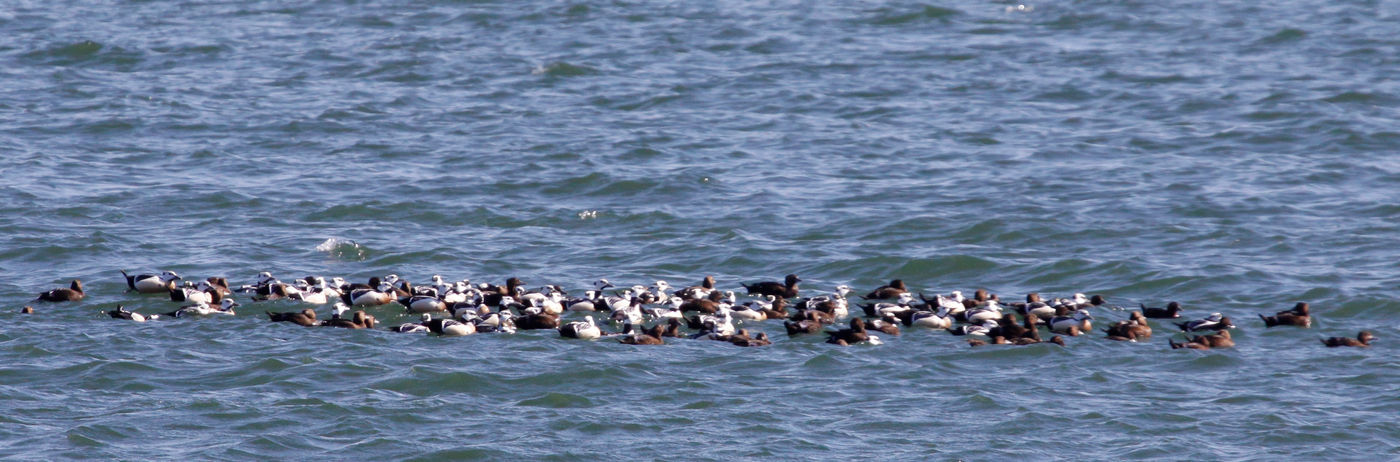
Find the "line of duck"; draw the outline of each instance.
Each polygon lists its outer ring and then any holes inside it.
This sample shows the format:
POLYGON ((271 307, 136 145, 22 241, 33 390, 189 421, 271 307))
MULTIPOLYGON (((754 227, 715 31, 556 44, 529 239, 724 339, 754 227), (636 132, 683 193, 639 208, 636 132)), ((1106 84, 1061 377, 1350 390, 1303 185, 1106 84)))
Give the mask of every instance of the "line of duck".
MULTIPOLYGON (((839 285, 832 291, 801 298, 798 275, 789 274, 783 280, 740 284, 746 296, 718 288, 712 275, 693 286, 674 288, 661 279, 649 285, 617 287, 606 279, 597 279, 581 297, 572 297, 558 284, 527 289, 522 279, 511 277, 502 286, 433 276, 428 283, 416 285, 394 274, 372 277, 366 283, 351 283, 340 277, 309 276, 285 282, 264 271, 250 284, 233 287, 221 276, 189 282, 171 270, 133 275, 121 270, 129 292, 166 295, 179 308, 159 313, 138 313, 119 306, 105 312, 113 318, 141 322, 166 319, 236 315, 238 295, 257 303, 280 300, 307 305, 304 309, 285 312, 264 311, 269 320, 309 327, 379 328, 378 316, 408 318, 406 322, 383 328, 393 332, 461 336, 483 333, 514 333, 518 330, 553 329, 563 338, 594 340, 609 337, 628 345, 663 345, 667 338, 713 340, 746 347, 769 346, 773 341, 763 332, 751 333, 743 324, 781 320, 789 337, 825 334, 827 343, 838 345, 882 344, 880 335, 899 336, 902 328, 933 329, 967 337, 969 346, 1054 344, 1064 346, 1065 339, 1093 333, 1094 312, 1108 307, 1102 295, 1044 299, 1037 293, 1026 294, 1023 302, 1006 302, 982 288, 965 297, 961 291, 931 296, 909 291, 903 280, 896 279, 851 302, 849 285, 839 285), (328 319, 321 319, 315 307, 332 305, 328 319), (581 320, 565 322, 567 315, 581 320)), ((1171 349, 1205 350, 1235 346, 1230 331, 1238 328, 1227 315, 1212 313, 1201 318, 1172 323, 1184 338, 1166 340, 1171 349)), ((1181 304, 1174 301, 1161 308, 1144 306, 1101 330, 1107 340, 1127 342, 1147 341, 1154 332, 1148 319, 1180 319, 1184 313, 1181 304)), ((1270 315, 1258 314, 1266 329, 1277 326, 1312 327, 1310 304, 1300 301, 1292 308, 1270 315)), ((61 303, 85 300, 82 282, 74 279, 68 287, 41 292, 34 301, 61 303)), ((1375 336, 1363 330, 1355 337, 1319 338, 1328 347, 1367 347, 1375 336)), ((34 313, 27 305, 20 312, 34 313)))

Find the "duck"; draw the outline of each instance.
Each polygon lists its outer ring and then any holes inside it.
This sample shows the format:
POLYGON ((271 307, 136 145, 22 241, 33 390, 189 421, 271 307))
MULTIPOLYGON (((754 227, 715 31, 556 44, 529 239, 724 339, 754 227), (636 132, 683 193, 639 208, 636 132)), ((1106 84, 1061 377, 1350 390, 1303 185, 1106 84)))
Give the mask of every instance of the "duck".
POLYGON ((667 281, 662 280, 658 280, 649 288, 643 288, 647 296, 647 303, 660 304, 666 304, 671 297, 668 291, 671 287, 667 281))
POLYGON ((1359 347, 1364 348, 1369 346, 1374 337, 1371 332, 1363 330, 1359 332, 1356 338, 1340 337, 1332 337, 1321 340, 1324 345, 1328 347, 1359 347))
POLYGON ((421 322, 411 322, 400 324, 400 325, 388 328, 388 330, 401 333, 424 333, 431 332, 427 325, 432 319, 431 313, 422 313, 421 322))
POLYGON ((205 279, 208 284, 209 284, 208 289, 219 293, 220 296, 227 296, 232 294, 227 279, 223 277, 212 276, 205 279))
POLYGON ((1223 348, 1232 347, 1235 345, 1228 330, 1221 330, 1216 333, 1218 334, 1200 336, 1196 336, 1191 339, 1191 343, 1197 343, 1206 345, 1212 348, 1223 348))
POLYGON ((1281 325, 1297 326, 1306 328, 1311 326, 1310 307, 1307 302, 1298 302, 1293 309, 1281 311, 1272 316, 1258 315, 1266 324, 1266 328, 1281 325))
POLYGON ((505 297, 516 297, 518 289, 522 288, 524 282, 515 276, 507 279, 505 287, 495 287, 494 290, 483 290, 483 302, 489 306, 501 306, 505 297))
POLYGON ((909 325, 935 329, 946 329, 952 326, 952 319, 948 314, 947 308, 940 308, 938 312, 926 311, 920 311, 916 312, 911 315, 909 325))
POLYGON ((899 327, 900 322, 895 318, 886 316, 879 319, 872 320, 867 327, 868 330, 872 330, 884 333, 892 336, 896 336, 900 335, 901 331, 899 327))
POLYGON ((586 312, 596 311, 599 304, 599 300, 601 292, 597 290, 587 290, 583 298, 574 298, 563 301, 563 305, 567 311, 588 311, 586 312))
POLYGON ((1208 350, 1212 348, 1209 345, 1195 342, 1176 342, 1169 338, 1168 337, 1169 346, 1173 349, 1180 349, 1184 348, 1189 349, 1208 350))
POLYGON ((731 311, 727 310, 721 310, 717 315, 703 315, 699 316, 702 331, 701 334, 711 333, 722 335, 732 335, 736 329, 733 323, 733 319, 731 311))
POLYGON ((713 276, 706 275, 699 285, 683 288, 674 292, 672 295, 680 298, 684 300, 703 299, 708 297, 711 292, 715 289, 715 281, 713 276))
POLYGON ((193 285, 186 281, 184 286, 172 288, 169 292, 170 296, 172 302, 204 303, 206 304, 219 303, 213 299, 214 295, 210 285, 207 281, 200 281, 198 286, 193 285))
POLYGON ((512 334, 516 332, 516 325, 512 316, 507 312, 499 312, 491 313, 488 308, 487 312, 475 321, 477 331, 483 333, 496 332, 512 334))
POLYGON ((723 299, 723 294, 717 291, 713 291, 704 299, 690 299, 681 304, 679 308, 682 312, 696 312, 704 314, 714 314, 718 312, 721 306, 721 302, 723 299))
POLYGON ((827 331, 828 335, 827 343, 835 343, 839 340, 848 344, 854 344, 869 340, 869 335, 866 328, 864 320, 860 318, 854 318, 850 320, 849 328, 842 329, 835 331, 827 331))
POLYGON ((231 299, 223 299, 218 308, 211 307, 207 302, 197 302, 192 305, 184 306, 172 312, 166 313, 165 316, 175 318, 179 318, 197 316, 206 316, 215 314, 232 315, 236 315, 234 308, 242 305, 231 299))
POLYGON ((996 320, 988 320, 981 324, 972 324, 964 325, 953 328, 946 329, 950 334, 961 336, 965 335, 988 336, 992 329, 1000 327, 996 320))
POLYGON ((1258 314, 1259 318, 1265 323, 1267 329, 1276 326, 1295 326, 1307 328, 1311 326, 1311 317, 1308 315, 1297 315, 1289 313, 1270 316, 1266 316, 1262 314, 1258 314))
POLYGON ((69 288, 59 288, 40 293, 34 301, 57 302, 81 301, 85 296, 81 281, 77 279, 71 281, 69 288))
POLYGON ((734 306, 731 313, 734 318, 743 321, 764 321, 768 319, 767 310, 770 310, 776 297, 769 295, 765 295, 768 301, 753 300, 741 305, 734 306))
POLYGON ((909 293, 902 279, 893 279, 888 285, 882 286, 874 290, 862 298, 869 299, 875 299, 879 300, 888 299, 892 299, 898 297, 902 294, 909 293))
POLYGON ((524 315, 514 318, 514 325, 519 329, 525 330, 548 329, 557 329, 560 325, 558 316, 548 314, 536 309, 528 309, 524 315))
POLYGON ((429 332, 436 334, 443 337, 454 337, 471 335, 477 333, 476 324, 464 322, 448 318, 439 318, 425 321, 424 325, 428 328, 429 332))
POLYGON ((825 325, 817 315, 818 311, 808 310, 803 313, 804 318, 797 321, 784 321, 784 326, 789 336, 790 337, 803 334, 814 334, 822 331, 825 325))
POLYGON ((751 285, 740 283, 748 292, 749 295, 774 295, 775 297, 794 298, 798 296, 799 289, 797 284, 802 280, 794 274, 788 274, 785 278, 785 282, 781 283, 769 281, 755 283, 751 285))
POLYGON ((147 316, 127 310, 123 306, 119 305, 117 308, 106 312, 112 318, 128 320, 136 322, 145 322, 149 319, 156 319, 156 315, 147 316))
POLYGON ((1161 319, 1170 319, 1179 318, 1182 310, 1181 306, 1177 301, 1170 301, 1165 308, 1148 307, 1140 303, 1140 307, 1144 316, 1148 318, 1161 319))
POLYGON ((1017 310, 1024 314, 1034 314, 1040 319, 1050 319, 1056 315, 1056 308, 1044 302, 1038 293, 1029 293, 1026 297, 1026 303, 1020 305, 1017 310))
POLYGON ((752 337, 745 336, 745 337, 738 339, 731 338, 730 342, 736 346, 745 347, 759 347, 771 345, 772 343, 764 332, 760 332, 752 337))
POLYGON ((1152 330, 1145 317, 1140 311, 1133 311, 1130 315, 1130 320, 1120 321, 1108 327, 1105 331, 1112 340, 1133 340, 1137 338, 1141 338, 1145 339, 1150 338, 1152 334, 1152 330))
POLYGON ((561 326, 557 329, 561 337, 588 340, 592 340, 601 337, 601 330, 596 324, 593 317, 591 316, 585 316, 585 320, 580 322, 572 322, 561 326))
POLYGON ((1052 332, 1063 334, 1069 333, 1070 327, 1074 327, 1080 332, 1089 332, 1092 327, 1091 320, 1095 319, 1087 310, 1081 309, 1074 312, 1074 314, 1069 316, 1057 316, 1050 319, 1048 323, 1052 332))
POLYGON ((1004 313, 1002 317, 997 320, 997 326, 989 335, 1000 336, 1010 340, 1014 341, 1023 337, 1028 337, 1033 338, 1039 341, 1038 331, 1035 326, 1036 320, 1036 316, 1032 314, 1027 316, 1028 321, 1027 326, 1020 325, 1014 313, 1004 313))
POLYGON ((955 319, 964 316, 967 307, 964 303, 964 298, 961 291, 952 291, 949 296, 944 296, 936 293, 934 299, 930 300, 922 293, 919 294, 920 299, 923 300, 930 310, 947 309, 949 316, 955 319))
POLYGON ((348 305, 353 306, 380 306, 394 301, 394 297, 390 293, 394 290, 389 283, 381 283, 377 288, 371 289, 354 289, 342 294, 341 300, 348 305))
POLYGON ((313 326, 317 325, 316 314, 315 310, 309 308, 296 312, 277 312, 265 311, 271 322, 289 322, 303 326, 313 326))
POLYGON ((356 310, 350 320, 339 317, 321 322, 319 325, 327 327, 334 327, 352 329, 373 329, 375 324, 374 318, 366 313, 362 310, 356 310))
POLYGON ((1222 316, 1221 313, 1213 313, 1204 319, 1178 323, 1174 323, 1184 332, 1206 330, 1215 330, 1232 329, 1235 327, 1227 316, 1222 316))
POLYGON ((619 339, 619 343, 635 345, 662 345, 665 343, 661 337, 651 335, 647 333, 643 333, 637 330, 634 325, 629 322, 624 327, 624 333, 626 334, 619 339))
POLYGON ((975 307, 965 311, 964 316, 967 322, 971 324, 980 324, 986 321, 998 319, 1002 317, 1002 309, 995 299, 988 299, 975 307))
POLYGON ((865 313, 867 317, 879 317, 896 315, 907 311, 914 310, 911 306, 913 299, 913 295, 906 292, 898 295, 898 300, 892 303, 888 302, 883 302, 872 304, 862 304, 858 305, 865 313))
POLYGON ((413 295, 397 299, 398 303, 405 307, 406 312, 413 313, 429 313, 447 311, 447 304, 436 296, 428 295, 413 295))
POLYGON ((322 305, 329 303, 333 299, 340 299, 341 295, 339 291, 330 287, 324 279, 320 277, 308 276, 305 280, 308 288, 287 293, 288 298, 309 304, 322 305))
POLYGON ((172 271, 163 271, 160 275, 148 274, 140 274, 136 276, 131 276, 123 270, 120 271, 126 279, 129 287, 129 291, 135 291, 141 293, 168 293, 169 290, 175 288, 174 281, 182 279, 179 275, 172 271))

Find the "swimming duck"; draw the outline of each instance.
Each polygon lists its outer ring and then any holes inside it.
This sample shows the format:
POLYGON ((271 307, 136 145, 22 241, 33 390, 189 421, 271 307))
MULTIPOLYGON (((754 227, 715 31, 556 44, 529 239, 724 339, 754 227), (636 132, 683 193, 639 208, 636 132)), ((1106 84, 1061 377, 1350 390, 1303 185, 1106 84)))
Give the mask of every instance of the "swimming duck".
POLYGON ((190 284, 187 280, 183 286, 170 289, 169 293, 172 302, 204 303, 206 304, 219 303, 213 299, 214 295, 210 285, 207 281, 200 281, 198 286, 190 284))
POLYGON ((1140 307, 1144 316, 1148 318, 1167 319, 1178 318, 1182 309, 1180 303, 1173 301, 1168 303, 1165 308, 1146 307, 1145 304, 1140 303, 1140 307))
POLYGON ((1356 338, 1338 337, 1333 337, 1321 339, 1322 343, 1328 347, 1369 347, 1370 342, 1375 338, 1369 331, 1360 331, 1356 338))
POLYGON ((317 325, 316 316, 316 312, 312 309, 308 308, 298 312, 275 312, 265 311, 271 322, 289 322, 303 326, 313 326, 317 325))
POLYGON ((197 302, 192 305, 184 306, 172 312, 166 313, 165 316, 176 318, 190 317, 195 316, 206 316, 215 314, 232 315, 236 315, 234 308, 242 305, 231 299, 223 299, 218 308, 211 307, 207 302, 197 302))
POLYGON ((1034 314, 1040 319, 1050 319, 1056 315, 1056 308, 1043 301, 1038 293, 1029 293, 1026 298, 1027 302, 1018 309, 1024 314, 1034 314))
POLYGON ((864 320, 860 318, 853 318, 850 322, 849 327, 834 331, 827 331, 828 335, 827 343, 834 343, 839 340, 849 344, 853 344, 867 341, 869 337, 864 320))
POLYGON ((747 290, 749 295, 773 295, 776 297, 793 298, 797 297, 799 291, 798 284, 801 280, 794 274, 790 274, 785 277, 785 282, 781 283, 769 281, 755 283, 750 285, 740 283, 747 290))
POLYGON ((447 311, 447 304, 435 296, 427 295, 412 295, 414 296, 403 297, 398 299, 398 303, 404 306, 406 311, 412 313, 429 313, 447 311))
POLYGON ((988 320, 981 324, 971 324, 960 326, 953 328, 946 329, 950 334, 961 336, 965 335, 988 336, 991 331, 1000 326, 996 320, 988 320))
POLYGON ((446 318, 439 318, 425 321, 424 325, 428 328, 429 332, 445 337, 465 336, 477 333, 476 324, 463 322, 454 319, 446 318))
POLYGON ((1050 319, 1047 323, 1050 327, 1051 331, 1055 333, 1066 334, 1070 334, 1070 328, 1073 327, 1079 332, 1089 332, 1092 328, 1091 320, 1095 319, 1087 310, 1081 309, 1076 311, 1070 316, 1057 316, 1050 319))
POLYGON ((756 300, 752 300, 744 304, 732 307, 732 316, 736 319, 743 321, 764 321, 768 319, 767 310, 771 309, 776 298, 770 295, 765 295, 767 301, 756 300))
POLYGON ((81 281, 75 278, 70 284, 70 288, 59 288, 40 293, 35 301, 57 302, 80 301, 85 297, 81 281))
POLYGON ((971 324, 979 324, 991 320, 996 320, 1002 317, 1002 307, 993 299, 989 299, 972 308, 965 311, 964 316, 967 322, 971 324))
POLYGON ((1148 324, 1144 315, 1140 311, 1135 311, 1130 314, 1130 320, 1120 321, 1109 326, 1105 331, 1111 340, 1130 341, 1139 338, 1146 339, 1151 337, 1152 333, 1152 329, 1148 324))
POLYGON ((423 313, 422 315, 421 322, 410 322, 401 324, 387 329, 392 331, 402 333, 426 333, 431 331, 426 324, 433 319, 431 313, 423 313))
POLYGON ((703 299, 708 297, 715 287, 715 281, 713 276, 706 276, 699 285, 688 287, 676 291, 672 294, 684 300, 703 299))
POLYGON ((1183 331, 1217 330, 1232 329, 1235 327, 1227 316, 1222 316, 1221 313, 1213 313, 1204 319, 1178 323, 1174 323, 1183 331))
POLYGON ((573 322, 560 326, 558 330, 561 337, 588 340, 592 340, 601 337, 601 329, 596 325, 592 316, 585 316, 585 320, 581 322, 573 322))
POLYGON ((386 304, 395 300, 390 293, 393 289, 389 283, 381 283, 376 289, 355 289, 343 294, 341 298, 344 303, 353 306, 377 306, 386 304))
POLYGON ((815 310, 808 310, 803 312, 803 319, 796 321, 785 321, 784 325, 789 337, 802 334, 814 334, 822 331, 825 324, 818 318, 815 310))
POLYGON ((336 317, 332 319, 321 322, 319 325, 327 327, 334 327, 352 329, 372 329, 375 324, 374 318, 362 310, 358 310, 353 313, 352 318, 348 320, 341 317, 336 317))
POLYGON ((536 309, 528 309, 524 315, 514 318, 514 323, 517 328, 524 330, 547 329, 557 329, 560 325, 558 317, 541 311, 536 309))
POLYGON ((596 311, 599 305, 598 301, 600 297, 601 292, 597 290, 589 290, 584 292, 584 297, 580 298, 575 298, 569 299, 563 302, 566 310, 571 311, 596 311))
POLYGON ((1232 347, 1235 345, 1228 330, 1221 330, 1216 333, 1218 334, 1199 336, 1194 336, 1191 340, 1192 343, 1197 343, 1206 345, 1212 348, 1223 348, 1232 347))
POLYGON ((887 285, 879 287, 862 298, 869 299, 892 299, 908 293, 905 283, 900 279, 894 279, 887 285))
POLYGON ((1258 314, 1259 318, 1264 322, 1267 328, 1277 326, 1295 326, 1307 328, 1311 326, 1311 317, 1307 315, 1300 316, 1291 313, 1272 316, 1266 316, 1262 314, 1258 314))
POLYGON ((1209 350, 1210 346, 1205 344, 1193 342, 1185 342, 1183 343, 1174 341, 1170 338, 1168 338, 1169 346, 1173 349, 1183 349, 1181 348, 1204 350, 1209 350))
POLYGON ((900 335, 901 331, 899 327, 899 321, 892 317, 881 317, 883 318, 872 320, 867 327, 867 331, 872 330, 884 333, 889 335, 896 336, 900 335))
POLYGON ((664 343, 661 337, 652 335, 638 331, 633 324, 629 323, 624 326, 624 333, 626 334, 619 339, 619 343, 635 345, 663 345, 664 343))
POLYGON ((111 318, 122 319, 138 322, 145 322, 149 319, 154 319, 158 316, 147 316, 127 310, 122 306, 120 305, 115 309, 106 312, 111 318))
POLYGON ((922 311, 916 312, 911 315, 909 325, 937 329, 946 329, 952 326, 952 319, 948 314, 947 308, 940 308, 938 312, 926 311, 922 311))
POLYGON ((141 293, 168 293, 169 290, 175 288, 174 281, 182 278, 172 271, 164 271, 160 275, 146 274, 142 274, 135 276, 131 276, 121 269, 121 272, 126 279, 129 287, 129 291, 135 291, 141 293))
POLYGON ((1289 310, 1280 311, 1273 316, 1265 316, 1259 313, 1259 317, 1265 322, 1266 327, 1272 327, 1278 325, 1286 325, 1304 327, 1310 327, 1311 323, 1310 310, 1309 304, 1305 302, 1298 302, 1295 307, 1289 310))

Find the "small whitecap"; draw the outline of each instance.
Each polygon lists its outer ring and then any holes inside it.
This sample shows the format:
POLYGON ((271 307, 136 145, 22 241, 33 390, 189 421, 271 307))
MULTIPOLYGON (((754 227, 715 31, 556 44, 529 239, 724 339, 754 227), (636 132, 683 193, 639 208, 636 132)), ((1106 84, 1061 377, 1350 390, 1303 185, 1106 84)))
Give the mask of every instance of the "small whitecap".
POLYGON ((1034 11, 1034 7, 1030 5, 1023 4, 1019 4, 1014 6, 1005 6, 1005 13, 1028 13, 1034 11))
POLYGON ((346 259, 359 261, 365 259, 368 255, 368 249, 352 240, 332 237, 327 239, 315 247, 316 251, 327 253, 333 257, 341 259, 346 259))
POLYGON ((577 215, 581 220, 585 220, 597 218, 598 214, 598 210, 586 210, 578 213, 577 215))

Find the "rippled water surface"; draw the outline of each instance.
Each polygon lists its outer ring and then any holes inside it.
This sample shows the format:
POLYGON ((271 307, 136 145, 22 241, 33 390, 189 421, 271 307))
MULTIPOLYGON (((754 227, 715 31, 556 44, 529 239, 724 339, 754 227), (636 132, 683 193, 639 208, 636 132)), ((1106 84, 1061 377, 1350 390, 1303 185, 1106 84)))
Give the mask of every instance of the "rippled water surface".
MULTIPOLYGON (((1295 2, 670 2, 15 2, 0 11, 0 231, 0 455, 17 458, 178 459, 818 459, 1387 459, 1400 457, 1396 361, 1400 192, 1399 3, 1391 1, 1295 2), (447 338, 271 324, 261 311, 298 309, 285 303, 245 303, 236 317, 128 324, 101 313, 118 304, 153 314, 177 306, 158 297, 126 294, 119 270, 225 276, 240 285, 266 269, 286 279, 313 274, 362 279, 393 272, 424 283, 433 274, 499 283, 510 276, 580 292, 599 276, 628 284, 688 285, 713 274, 723 289, 797 272, 808 295, 850 283, 860 294, 897 276, 927 294, 987 288, 1013 300, 1028 292, 1103 294, 1115 308, 1180 300, 1191 317, 1219 311, 1237 320, 1236 349, 1168 350, 1166 322, 1149 343, 1124 344, 1089 335, 1055 346, 973 348, 947 333, 912 329, 880 346, 834 347, 816 337, 788 339, 775 321, 744 326, 774 335, 775 345, 755 350, 681 339, 661 348, 562 340, 553 331, 447 338), (87 283, 88 299, 17 314, 34 296, 77 277, 87 283), (1266 329, 1254 315, 1289 308, 1296 300, 1313 303, 1314 327, 1266 329), (1380 338, 1372 349, 1323 349, 1318 337, 1354 335, 1363 328, 1380 338)), ((1099 325, 1126 318, 1126 310, 1096 308, 1099 325)), ((381 322, 408 321, 393 308, 379 308, 381 322)))

